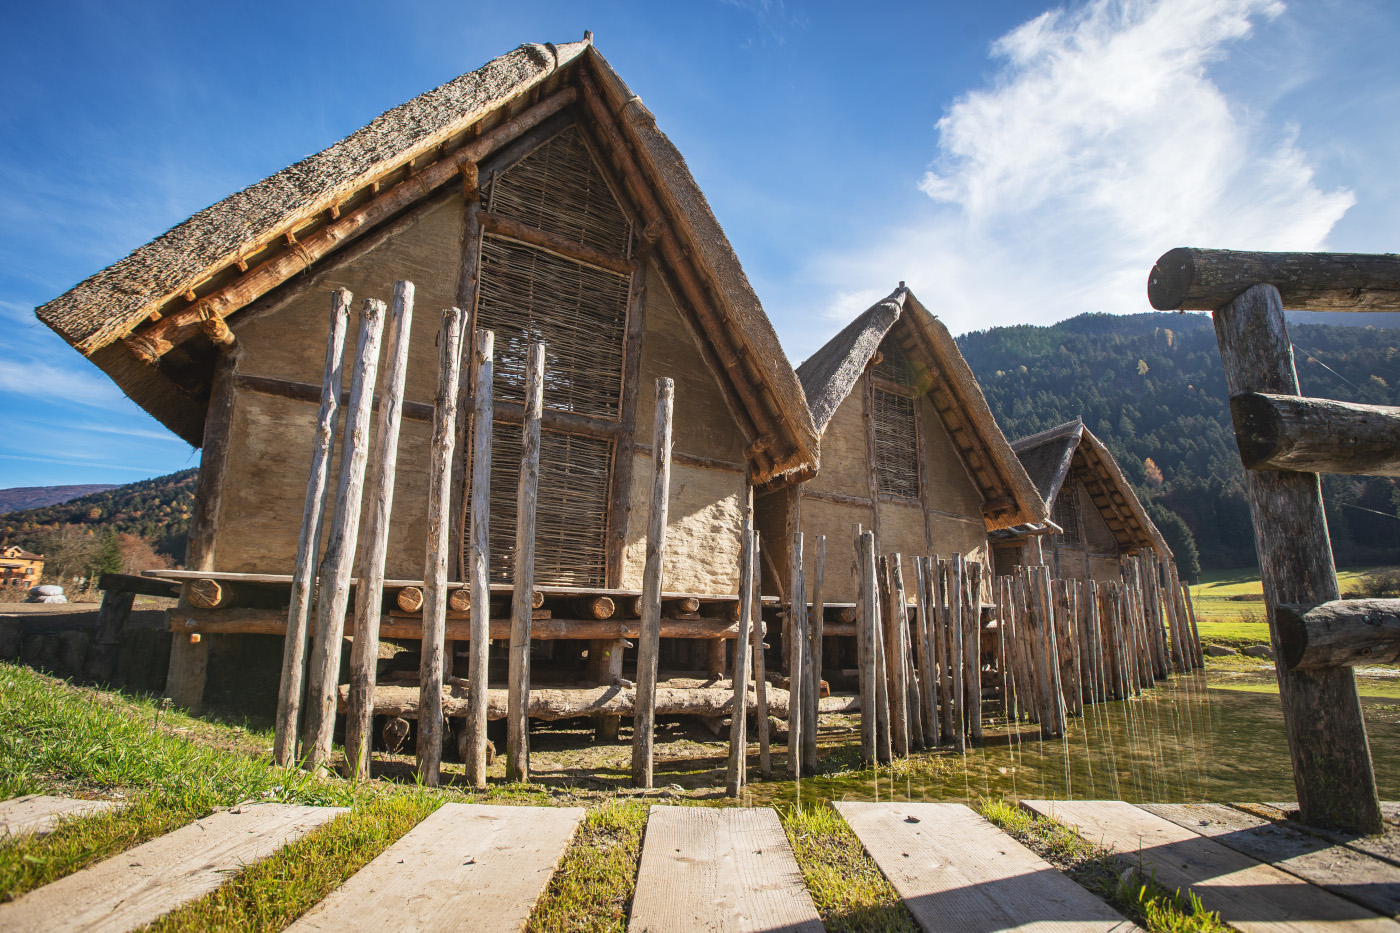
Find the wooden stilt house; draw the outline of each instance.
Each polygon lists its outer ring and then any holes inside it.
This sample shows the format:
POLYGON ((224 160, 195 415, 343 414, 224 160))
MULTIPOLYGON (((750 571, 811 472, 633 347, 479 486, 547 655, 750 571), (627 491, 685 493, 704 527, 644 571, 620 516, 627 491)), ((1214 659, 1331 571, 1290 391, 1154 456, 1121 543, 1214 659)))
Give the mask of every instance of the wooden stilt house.
MULTIPOLYGON (((38 317, 109 375, 133 400, 203 453, 185 572, 245 595, 202 615, 186 610, 172 652, 171 691, 185 704, 198 706, 210 636, 234 632, 280 634, 311 459, 332 291, 388 301, 396 279, 415 283, 416 296, 386 571, 391 590, 423 579, 438 309, 459 305, 469 316, 470 333, 495 332, 495 424, 491 490, 491 579, 495 589, 510 589, 527 346, 546 344, 535 576, 551 638, 616 638, 622 629, 576 613, 582 595, 609 596, 618 621, 642 585, 654 380, 675 380, 675 433, 664 585, 666 594, 688 596, 689 638, 712 621, 717 633, 730 623, 722 610, 739 590, 740 520, 750 487, 816 472, 818 439, 798 381, 733 251, 680 154, 586 36, 582 43, 526 45, 396 108, 331 147, 218 202, 37 310, 38 317)), ((452 534, 460 551, 468 502, 466 444, 459 444, 453 474, 452 534)), ((457 408, 465 425, 477 387, 464 385, 457 408)), ((356 337, 353 320, 345 351, 348 375, 356 337)), ((412 612, 392 623, 412 634, 412 612)))
MULTIPOLYGON (((821 470, 759 498, 759 525, 771 546, 764 554, 764 572, 774 581, 764 591, 786 594, 788 546, 792 530, 826 537, 825 602, 834 608, 854 606, 857 589, 852 559, 856 525, 875 534, 877 554, 963 556, 971 562, 988 562, 988 532, 1044 521, 1047 509, 993 418, 977 382, 945 326, 902 284, 895 292, 860 315, 797 369, 821 442, 821 470)), ((804 559, 810 569, 814 550, 804 547, 804 559)))
POLYGON ((1016 441, 1011 446, 1037 489, 1059 531, 1039 538, 1040 554, 1031 556, 1027 551, 1036 529, 1014 528, 998 532, 992 537, 998 564, 1004 570, 1017 564, 1048 564, 1059 578, 1118 581, 1121 557, 1149 550, 1161 559, 1172 559, 1172 553, 1110 452, 1079 419, 1072 421, 1016 441))

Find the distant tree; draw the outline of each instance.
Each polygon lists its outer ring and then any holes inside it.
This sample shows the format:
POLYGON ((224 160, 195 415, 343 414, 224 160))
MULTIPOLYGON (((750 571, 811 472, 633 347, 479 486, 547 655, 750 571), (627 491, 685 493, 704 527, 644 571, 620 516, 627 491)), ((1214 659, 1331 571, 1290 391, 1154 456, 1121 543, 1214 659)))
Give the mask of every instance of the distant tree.
POLYGON ((118 533, 109 529, 101 537, 101 542, 91 569, 91 576, 95 577, 107 573, 123 573, 123 552, 118 533))
POLYGON ((1144 462, 1145 478, 1147 485, 1154 489, 1160 488, 1163 484, 1164 478, 1160 469, 1151 457, 1147 457, 1144 462))
POLYGON ((1183 580, 1194 583, 1199 579, 1201 569, 1198 550, 1191 529, 1179 515, 1155 502, 1149 500, 1145 505, 1146 511, 1162 535, 1173 554, 1178 571, 1183 580))

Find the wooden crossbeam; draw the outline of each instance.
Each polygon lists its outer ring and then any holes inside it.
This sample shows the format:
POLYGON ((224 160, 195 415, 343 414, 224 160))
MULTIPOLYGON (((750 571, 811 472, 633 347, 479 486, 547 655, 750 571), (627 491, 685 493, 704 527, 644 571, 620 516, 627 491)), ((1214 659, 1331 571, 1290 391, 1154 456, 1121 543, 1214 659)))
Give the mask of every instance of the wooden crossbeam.
POLYGON ((1241 459, 1247 470, 1280 470, 1357 475, 1400 476, 1400 407, 1349 403, 1324 399, 1260 393, 1248 393, 1231 397, 1230 408, 1241 459))

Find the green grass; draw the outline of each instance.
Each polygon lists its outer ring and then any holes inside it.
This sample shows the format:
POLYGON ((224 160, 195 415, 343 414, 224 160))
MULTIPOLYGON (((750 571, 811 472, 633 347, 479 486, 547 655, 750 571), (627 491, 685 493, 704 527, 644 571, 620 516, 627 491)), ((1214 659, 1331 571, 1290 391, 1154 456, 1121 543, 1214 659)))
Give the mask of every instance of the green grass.
POLYGON ((976 807, 984 817, 1013 836, 1082 885, 1152 933, 1225 933, 1231 929, 1213 911, 1208 911, 1194 894, 1169 891, 1149 877, 1143 877, 1140 864, 1123 864, 1129 860, 1089 841, 1057 821, 1040 817, 1004 800, 983 800, 976 807))
MULTIPOLYGON (((1230 570, 1203 571, 1199 582, 1190 588, 1203 641, 1206 641, 1206 623, 1233 623, 1244 624, 1265 622, 1265 612, 1262 600, 1262 584, 1256 567, 1230 570), (1258 595, 1260 600, 1231 600, 1231 596, 1258 595)), ((1361 577, 1374 570, 1384 568, 1370 567, 1338 569, 1339 587, 1344 594, 1357 586, 1361 577)))
POLYGON ((827 930, 838 933, 914 933, 918 929, 912 916, 851 829, 833 808, 824 805, 810 808, 791 807, 778 809, 779 815, 809 891, 827 930))
POLYGON ((648 807, 641 802, 615 801, 590 811, 530 919, 528 933, 621 933, 626 930, 628 908, 633 895, 648 807))

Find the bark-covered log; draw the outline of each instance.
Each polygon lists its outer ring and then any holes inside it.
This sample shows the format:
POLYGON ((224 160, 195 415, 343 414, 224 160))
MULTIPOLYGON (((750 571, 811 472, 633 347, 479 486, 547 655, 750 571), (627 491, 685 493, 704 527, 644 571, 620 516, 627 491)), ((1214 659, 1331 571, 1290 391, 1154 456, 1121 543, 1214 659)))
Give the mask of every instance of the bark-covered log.
POLYGON ((1279 605, 1275 615, 1283 663, 1291 670, 1320 670, 1376 663, 1394 663, 1400 659, 1400 599, 1356 599, 1332 601, 1320 604, 1279 605))
POLYGON ((1148 284, 1149 302, 1157 310, 1219 310, 1253 285, 1268 284, 1278 289, 1284 307, 1295 310, 1380 312, 1400 310, 1400 256, 1389 254, 1255 252, 1181 247, 1165 253, 1152 268, 1148 284))
POLYGON ((1240 456, 1246 470, 1281 470, 1358 475, 1400 476, 1400 407, 1358 404, 1324 399, 1256 393, 1232 396, 1230 404, 1240 456))

